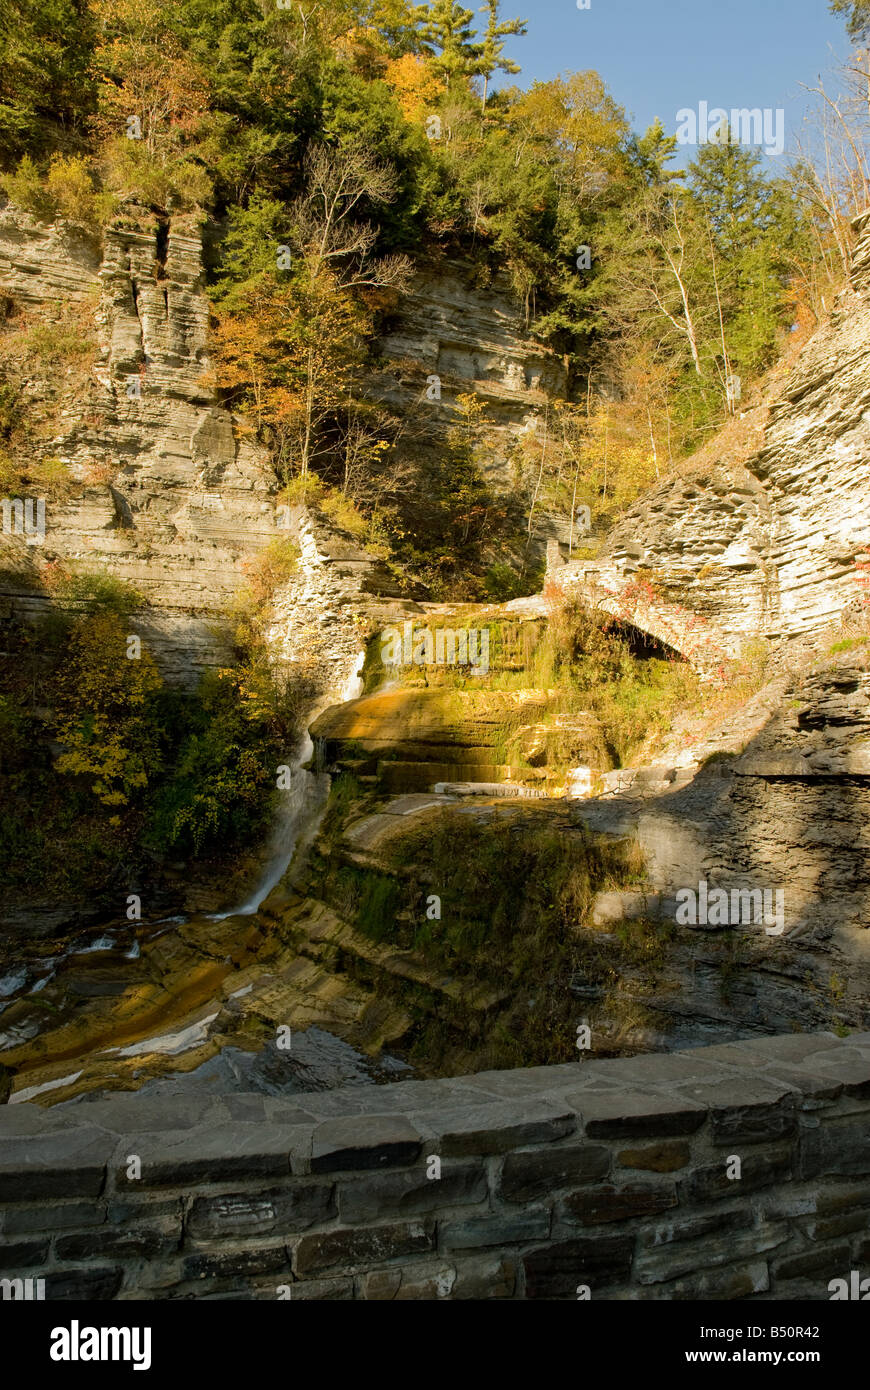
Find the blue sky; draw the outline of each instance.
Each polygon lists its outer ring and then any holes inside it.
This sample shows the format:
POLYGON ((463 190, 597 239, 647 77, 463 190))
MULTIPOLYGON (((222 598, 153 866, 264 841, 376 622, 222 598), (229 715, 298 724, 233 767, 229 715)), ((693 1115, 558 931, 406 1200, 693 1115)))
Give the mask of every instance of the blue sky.
MULTIPOLYGON (((512 81, 526 87, 535 79, 545 80, 565 71, 596 69, 635 128, 643 132, 658 114, 669 132, 675 133, 675 113, 684 106, 696 109, 702 99, 714 107, 784 108, 787 155, 810 99, 800 83, 813 83, 849 52, 843 19, 829 13, 826 0, 591 0, 591 9, 578 11, 575 0, 502 0, 503 18, 523 17, 527 22, 527 36, 508 40, 507 52, 524 69, 517 78, 498 77, 496 86, 512 81)), ((472 0, 464 0, 468 8, 479 8, 472 0)))

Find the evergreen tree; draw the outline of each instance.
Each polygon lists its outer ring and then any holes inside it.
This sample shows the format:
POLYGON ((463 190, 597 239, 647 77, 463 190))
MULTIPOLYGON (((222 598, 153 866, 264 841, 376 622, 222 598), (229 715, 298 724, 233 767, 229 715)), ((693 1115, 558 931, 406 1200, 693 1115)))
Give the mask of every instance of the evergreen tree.
POLYGON ((857 42, 865 42, 870 41, 870 0, 831 0, 830 7, 833 13, 845 14, 847 19, 847 29, 849 36, 857 42))
POLYGON ((24 154, 43 156, 59 147, 73 148, 81 143, 87 117, 93 107, 94 87, 88 73, 94 33, 93 18, 86 0, 0 0, 0 162, 8 168, 24 154))
POLYGON ((520 66, 504 56, 504 47, 503 38, 514 35, 521 36, 526 34, 526 22, 519 19, 499 22, 499 0, 488 0, 481 12, 488 12, 487 27, 481 47, 481 54, 477 71, 484 77, 484 87, 482 101, 483 110, 486 106, 489 81, 495 71, 500 71, 510 74, 518 74, 521 70, 520 66))
POLYGON ((791 316, 790 256, 801 236, 799 213, 780 185, 763 175, 760 154, 730 139, 727 143, 705 145, 689 169, 689 182, 696 213, 707 229, 710 286, 715 300, 723 359, 729 356, 742 374, 754 374, 764 369, 774 358, 781 329, 791 316))
POLYGON ((448 88, 453 77, 474 75, 479 70, 484 46, 474 41, 473 12, 462 7, 457 0, 430 0, 430 5, 416 7, 412 15, 419 25, 422 44, 427 51, 438 50, 432 61, 433 68, 443 77, 448 88))
POLYGON ((676 136, 667 135, 660 119, 656 119, 643 136, 632 135, 627 143, 629 155, 635 176, 639 176, 647 185, 663 185, 682 178, 681 171, 667 168, 668 163, 673 159, 677 146, 676 136))

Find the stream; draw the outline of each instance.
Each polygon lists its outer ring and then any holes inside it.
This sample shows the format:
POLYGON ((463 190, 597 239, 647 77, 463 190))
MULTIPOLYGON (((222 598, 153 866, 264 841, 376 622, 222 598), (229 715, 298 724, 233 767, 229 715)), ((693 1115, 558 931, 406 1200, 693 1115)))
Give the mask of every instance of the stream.
MULTIPOLYGON (((72 1103, 121 1086, 158 1094, 250 1090, 278 1094, 387 1080, 408 1070, 405 1064, 384 1056, 376 1062, 317 1025, 293 1032, 292 1048, 284 1053, 271 1043, 255 1051, 231 1046, 209 1047, 210 1028, 225 1007, 253 991, 253 980, 245 980, 233 991, 233 975, 257 974, 268 982, 268 971, 256 971, 256 941, 261 930, 258 910, 287 873, 298 852, 304 853, 317 834, 328 800, 331 776, 311 766, 316 751, 307 729, 288 764, 288 786, 282 789, 259 874, 243 900, 216 912, 175 915, 150 922, 116 923, 78 935, 56 954, 33 957, 0 975, 0 1066, 8 1059, 16 1076, 10 1105, 58 1093, 56 1103, 72 1103)), ((354 699, 360 692, 362 658, 337 695, 328 693, 308 717, 311 723, 326 706, 354 699)))

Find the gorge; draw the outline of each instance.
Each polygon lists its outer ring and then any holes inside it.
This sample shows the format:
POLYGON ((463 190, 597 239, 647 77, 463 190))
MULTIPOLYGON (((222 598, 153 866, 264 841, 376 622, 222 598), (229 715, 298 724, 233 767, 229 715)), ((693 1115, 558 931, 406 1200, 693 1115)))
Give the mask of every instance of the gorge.
POLYGON ((764 171, 736 132, 671 170, 677 140, 658 122, 641 137, 592 71, 492 93, 481 53, 432 39, 438 6, 340 4, 276 15, 264 4, 84 0, 77 99, 48 119, 18 73, 20 115, 0 148, 0 1013, 0 1281, 4 1300, 37 1279, 49 1300, 825 1300, 870 1257, 870 629, 866 498, 870 452, 870 213, 864 193, 828 205, 764 171))

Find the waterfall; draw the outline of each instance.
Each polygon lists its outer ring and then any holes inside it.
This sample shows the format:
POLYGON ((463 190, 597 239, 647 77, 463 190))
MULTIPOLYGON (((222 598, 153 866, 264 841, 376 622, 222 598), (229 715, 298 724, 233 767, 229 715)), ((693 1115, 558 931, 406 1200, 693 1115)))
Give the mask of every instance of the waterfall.
POLYGON ((362 673, 365 661, 365 651, 361 651, 358 657, 356 665, 342 687, 339 697, 339 703, 345 703, 358 698, 362 695, 364 683, 362 673))
POLYGON ((327 773, 309 771, 301 765, 310 760, 314 748, 307 731, 299 749, 288 765, 290 769, 289 785, 280 791, 277 811, 268 840, 265 863, 253 888, 243 903, 218 914, 210 914, 214 921, 231 916, 253 915, 286 872, 301 838, 316 827, 325 807, 331 780, 327 773))
MULTIPOLYGON (((253 915, 285 873, 301 840, 315 830, 325 809, 331 782, 329 775, 322 771, 323 748, 314 746, 310 734, 306 731, 294 756, 287 764, 290 769, 289 786, 279 791, 279 805, 269 838, 265 862, 255 886, 242 904, 220 914, 210 914, 213 920, 222 920, 230 916, 253 915), (306 769, 303 764, 313 762, 314 771, 306 769)), ((352 672, 341 687, 338 700, 343 703, 358 697, 362 689, 362 671, 365 655, 362 651, 352 672)), ((328 701, 310 715, 312 721, 328 701)))

